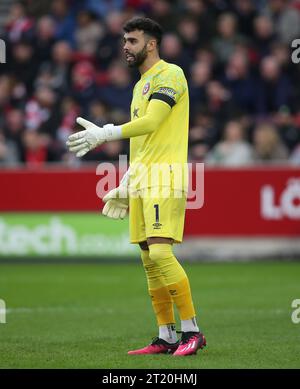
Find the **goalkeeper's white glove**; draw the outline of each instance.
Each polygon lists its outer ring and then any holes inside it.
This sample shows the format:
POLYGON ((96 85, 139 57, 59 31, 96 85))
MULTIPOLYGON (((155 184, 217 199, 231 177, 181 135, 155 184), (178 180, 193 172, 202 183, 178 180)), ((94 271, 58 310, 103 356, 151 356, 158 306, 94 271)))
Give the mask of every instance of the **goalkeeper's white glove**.
POLYGON ((120 183, 119 187, 112 190, 104 196, 103 201, 106 203, 102 211, 103 215, 111 218, 118 219, 124 219, 129 203, 128 189, 129 181, 129 169, 124 175, 120 183))
POLYGON ((105 142, 123 138, 122 137, 121 128, 120 126, 115 126, 112 124, 107 124, 102 127, 97 126, 91 122, 85 119, 78 117, 75 121, 86 129, 76 133, 69 136, 66 144, 71 152, 75 152, 77 157, 82 157, 89 151, 95 148, 105 142))

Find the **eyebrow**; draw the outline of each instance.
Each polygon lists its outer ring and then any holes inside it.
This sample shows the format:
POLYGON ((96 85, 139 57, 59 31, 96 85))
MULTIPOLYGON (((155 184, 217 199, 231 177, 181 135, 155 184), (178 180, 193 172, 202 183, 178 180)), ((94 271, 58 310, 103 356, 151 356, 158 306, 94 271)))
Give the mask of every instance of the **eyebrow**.
POLYGON ((137 39, 133 37, 129 37, 127 38, 123 37, 123 41, 126 42, 127 41, 132 42, 137 41, 137 39))

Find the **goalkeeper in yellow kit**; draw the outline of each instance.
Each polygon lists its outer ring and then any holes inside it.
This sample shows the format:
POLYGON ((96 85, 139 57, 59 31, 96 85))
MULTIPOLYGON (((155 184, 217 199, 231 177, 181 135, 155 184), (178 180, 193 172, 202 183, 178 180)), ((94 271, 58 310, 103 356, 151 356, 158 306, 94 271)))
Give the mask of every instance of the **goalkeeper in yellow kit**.
POLYGON ((148 18, 136 17, 127 22, 124 27, 124 55, 129 67, 138 67, 141 77, 134 88, 131 106, 131 122, 117 126, 110 124, 100 127, 80 117, 76 121, 86 129, 70 136, 67 145, 79 158, 92 149, 107 141, 126 138, 130 138, 130 165, 119 186, 104 197, 105 206, 102 214, 114 218, 124 218, 129 204, 130 232, 131 243, 136 243, 140 245, 142 259, 148 282, 148 288, 159 330, 158 336, 146 347, 128 352, 128 354, 146 354, 169 353, 182 356, 193 354, 206 345, 206 341, 197 324, 188 277, 172 251, 172 244, 182 242, 187 192, 186 168, 187 163, 189 105, 188 86, 181 67, 163 61, 159 56, 159 47, 162 36, 162 29, 156 22, 148 18), (178 309, 181 322, 181 339, 177 340, 173 305, 178 309))

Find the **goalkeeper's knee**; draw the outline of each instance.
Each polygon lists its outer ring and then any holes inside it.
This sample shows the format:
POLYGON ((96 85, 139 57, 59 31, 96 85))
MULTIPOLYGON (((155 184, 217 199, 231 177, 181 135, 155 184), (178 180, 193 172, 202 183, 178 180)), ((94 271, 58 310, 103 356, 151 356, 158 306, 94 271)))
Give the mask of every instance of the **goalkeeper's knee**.
POLYGON ((149 246, 149 256, 152 261, 159 269, 161 273, 164 278, 167 285, 175 283, 182 279, 186 277, 186 273, 174 255, 172 251, 172 245, 168 244, 153 244, 149 246))
POLYGON ((141 257, 145 271, 148 283, 148 288, 151 289, 155 289, 160 288, 164 286, 164 284, 162 281, 162 277, 159 269, 157 265, 150 259, 149 252, 148 250, 141 250, 141 257))

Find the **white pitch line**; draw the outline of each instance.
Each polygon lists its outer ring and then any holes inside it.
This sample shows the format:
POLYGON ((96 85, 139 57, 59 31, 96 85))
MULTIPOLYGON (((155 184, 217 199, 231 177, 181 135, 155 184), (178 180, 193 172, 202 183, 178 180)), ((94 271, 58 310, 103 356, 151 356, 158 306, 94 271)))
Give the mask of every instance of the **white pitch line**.
MULTIPOLYGON (((67 311, 77 312, 80 311, 86 311, 90 312, 99 313, 111 314, 115 313, 115 310, 111 309, 107 309, 92 307, 83 307, 71 306, 73 307, 68 306, 64 307, 65 306, 55 306, 51 307, 25 307, 7 308, 5 313, 10 314, 21 314, 26 313, 30 314, 35 313, 55 313, 67 311)), ((5 310, 0 311, 0 313, 5 311, 5 310)))
MULTIPOLYGON (((116 310, 110 308, 90 307, 66 306, 56 306, 44 307, 38 306, 40 307, 24 307, 6 308, 6 310, 0 307, 0 313, 15 314, 30 313, 55 313, 67 311, 71 311, 76 312, 81 311, 85 311, 97 313, 112 314, 116 312, 116 310)), ((262 314, 266 313, 279 315, 287 313, 287 311, 283 309, 253 309, 241 308, 233 309, 219 308, 215 308, 210 310, 211 312, 215 311, 229 314, 243 313, 254 314, 262 314)), ((119 312, 122 310, 118 310, 119 312)))

